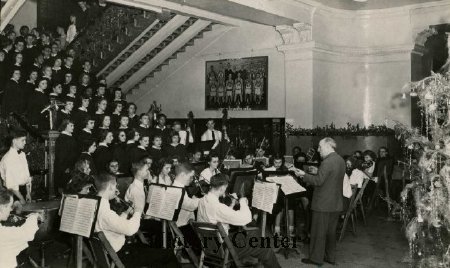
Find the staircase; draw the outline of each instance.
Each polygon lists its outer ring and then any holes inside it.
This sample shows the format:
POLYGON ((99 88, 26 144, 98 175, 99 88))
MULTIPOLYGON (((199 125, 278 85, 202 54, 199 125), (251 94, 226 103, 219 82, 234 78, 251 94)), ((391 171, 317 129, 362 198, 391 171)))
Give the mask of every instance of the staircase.
POLYGON ((8 0, 5 2, 6 1, 1 1, 1 5, 0 10, 1 8, 0 15, 0 31, 2 31, 15 15, 20 8, 25 2, 25 0, 8 0))
POLYGON ((91 61, 95 72, 101 71, 120 53, 145 32, 157 19, 157 14, 153 12, 140 10, 136 8, 112 5, 108 5, 100 15, 86 28, 80 34, 69 46, 75 49, 81 61, 87 60, 91 61))

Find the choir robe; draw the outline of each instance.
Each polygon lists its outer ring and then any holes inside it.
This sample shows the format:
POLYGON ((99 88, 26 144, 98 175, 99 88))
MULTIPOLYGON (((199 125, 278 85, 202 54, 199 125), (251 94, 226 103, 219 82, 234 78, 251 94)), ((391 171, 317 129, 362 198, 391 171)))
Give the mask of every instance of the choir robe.
POLYGON ((61 109, 57 111, 57 115, 55 125, 56 129, 58 129, 63 121, 63 120, 67 119, 71 120, 72 118, 71 114, 67 112, 66 112, 62 109, 61 109))
POLYGON ((75 128, 76 132, 80 132, 85 127, 85 121, 88 116, 89 115, 87 110, 81 110, 80 108, 73 112, 73 119, 75 126, 75 128))
POLYGON ((155 169, 152 168, 153 172, 154 170, 155 174, 157 174, 156 169, 156 167, 160 164, 158 164, 161 159, 165 157, 166 157, 165 153, 163 149, 157 149, 152 147, 148 149, 148 153, 149 153, 153 160, 153 164, 154 163, 156 164, 152 166, 155 167, 155 169))
POLYGON ((11 112, 15 112, 21 115, 24 111, 25 104, 24 97, 24 91, 20 84, 11 79, 6 83, 2 103, 1 112, 3 116, 8 116, 11 112))
POLYGON ((1 93, 4 89, 4 87, 8 79, 7 74, 8 67, 6 61, 6 57, 5 60, 2 62, 0 62, 0 91, 1 93))
POLYGON ((138 146, 133 146, 132 148, 128 147, 127 153, 127 157, 129 160, 130 168, 132 163, 142 160, 145 157, 149 156, 149 152, 143 148, 138 146))
POLYGON ((152 129, 153 133, 151 133, 155 136, 160 136, 162 139, 162 143, 165 145, 167 145, 171 143, 171 136, 170 138, 171 133, 171 129, 170 129, 167 127, 166 127, 163 129, 161 129, 157 126, 152 129))
POLYGON ((113 114, 115 113, 111 114, 111 128, 115 130, 119 128, 120 120, 121 115, 119 114, 113 114))
POLYGON ((129 120, 129 125, 128 123, 129 128, 137 128, 139 125, 139 116, 135 114, 133 117, 128 116, 129 120))
POLYGON ((113 153, 111 148, 100 143, 93 155, 93 157, 95 165, 96 170, 100 173, 102 172, 106 172, 108 163, 113 159, 113 153))
POLYGON ((174 156, 178 156, 179 161, 182 162, 187 161, 188 159, 186 148, 184 145, 180 144, 179 143, 176 147, 170 144, 164 147, 165 155, 170 159, 172 159, 174 156))
POLYGON ((55 160, 54 164, 55 168, 54 175, 55 173, 55 189, 61 188, 65 189, 69 179, 70 170, 72 170, 75 163, 78 158, 80 153, 78 144, 76 140, 73 136, 68 135, 63 131, 56 140, 55 145, 55 160), (65 170, 69 169, 68 174, 65 170))
POLYGON ((126 143, 118 143, 113 146, 113 159, 115 159, 118 161, 119 165, 119 172, 127 175, 130 174, 130 169, 128 165, 128 159, 126 153, 126 143))
POLYGON ((36 86, 35 84, 30 82, 31 81, 27 81, 22 85, 23 89, 25 105, 24 109, 25 111, 28 106, 28 101, 34 90, 35 90, 36 86))
POLYGON ((44 92, 39 91, 35 89, 28 99, 27 110, 27 118, 31 125, 38 125, 40 130, 47 130, 49 126, 49 123, 47 118, 48 112, 41 113, 41 111, 49 105, 49 100, 47 96, 44 92))
POLYGON ((80 144, 80 145, 87 141, 92 141, 97 140, 92 132, 90 133, 86 131, 83 129, 77 133, 77 139, 80 144))
POLYGON ((143 136, 147 136, 151 138, 149 139, 152 140, 152 136, 153 132, 151 128, 149 127, 147 128, 140 125, 136 127, 137 133, 138 131, 141 137, 143 136))
POLYGON ((82 152, 80 155, 79 160, 85 160, 89 161, 89 166, 91 170, 91 175, 96 175, 97 173, 94 162, 92 155, 87 152, 82 152))

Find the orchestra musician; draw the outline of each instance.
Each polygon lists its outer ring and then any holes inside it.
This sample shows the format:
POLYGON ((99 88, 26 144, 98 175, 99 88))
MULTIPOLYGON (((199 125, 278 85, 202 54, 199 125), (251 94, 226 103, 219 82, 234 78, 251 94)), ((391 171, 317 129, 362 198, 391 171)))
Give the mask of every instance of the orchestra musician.
MULTIPOLYGON (((38 228, 38 221, 42 221, 42 217, 40 214, 34 213, 27 216, 25 223, 20 226, 6 226, 5 222, 7 221, 13 208, 13 195, 12 191, 5 189, 0 189, 0 261, 2 268, 10 268, 17 267, 18 263, 17 258, 21 252, 28 248, 28 242, 33 240, 38 228)), ((18 264, 22 264, 20 260, 18 264)))
POLYGON ((207 183, 208 184, 210 184, 210 181, 211 177, 215 175, 220 173, 219 169, 218 171, 219 161, 219 156, 215 154, 210 154, 212 155, 208 155, 207 160, 208 158, 208 163, 209 167, 205 168, 200 174, 200 181, 203 181, 207 183))
POLYGON ((125 236, 130 236, 135 234, 139 228, 142 211, 136 209, 129 220, 123 213, 120 217, 116 212, 111 210, 109 200, 115 199, 117 186, 116 177, 111 174, 104 173, 96 177, 95 181, 98 194, 101 199, 94 231, 98 232, 102 231, 112 247, 126 267, 141 267, 146 266, 153 267, 157 264, 161 267, 180 267, 171 249, 161 249, 151 248, 147 245, 139 243, 129 244, 125 244, 125 236))
POLYGON ((215 124, 214 120, 210 119, 207 122, 206 127, 207 125, 207 130, 202 134, 201 139, 202 142, 209 141, 212 143, 212 147, 205 148, 205 152, 206 150, 209 154, 209 151, 213 151, 217 148, 219 144, 222 139, 222 135, 221 131, 217 130, 214 129, 215 124))
MULTIPOLYGON (((215 224, 219 222, 223 224, 227 233, 229 229, 229 225, 243 226, 251 222, 252 218, 247 198, 243 197, 239 199, 240 210, 233 210, 234 202, 229 206, 219 202, 219 197, 224 197, 228 186, 228 179, 226 175, 222 174, 216 174, 211 179, 211 187, 207 194, 199 201, 198 212, 197 217, 199 222, 205 222, 215 224)), ((277 260, 274 252, 271 248, 259 247, 252 247, 245 240, 243 235, 235 235, 235 243, 233 243, 237 250, 236 251, 240 259, 242 259, 250 256, 259 260, 266 267, 274 268, 281 267, 277 260)))
POLYGON ((9 150, 3 157, 0 162, 0 173, 5 187, 13 192, 14 199, 19 201, 22 205, 31 201, 31 178, 25 153, 22 151, 26 144, 26 132, 19 130, 13 132, 12 142, 9 150))

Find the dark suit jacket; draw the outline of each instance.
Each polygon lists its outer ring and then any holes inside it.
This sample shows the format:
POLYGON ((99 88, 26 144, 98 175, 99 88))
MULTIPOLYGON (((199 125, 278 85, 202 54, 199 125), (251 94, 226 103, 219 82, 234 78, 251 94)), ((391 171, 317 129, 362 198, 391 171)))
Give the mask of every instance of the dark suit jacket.
POLYGON ((314 189, 311 209, 320 212, 338 212, 343 210, 343 181, 345 173, 345 162, 341 156, 334 152, 324 158, 319 168, 317 175, 306 174, 303 180, 307 183, 313 185, 314 189))

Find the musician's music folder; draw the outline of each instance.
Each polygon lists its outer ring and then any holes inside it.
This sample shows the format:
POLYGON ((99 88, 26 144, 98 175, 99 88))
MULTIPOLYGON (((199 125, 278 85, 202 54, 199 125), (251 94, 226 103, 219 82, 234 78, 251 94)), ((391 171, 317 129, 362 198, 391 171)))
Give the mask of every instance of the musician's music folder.
POLYGON ((78 235, 85 237, 90 237, 94 231, 95 223, 97 218, 98 210, 100 202, 100 197, 95 196, 79 195, 67 195, 63 197, 61 217, 60 231, 78 235))
POLYGON ((185 193, 184 188, 177 187, 158 184, 151 184, 149 187, 147 202, 149 205, 147 210, 146 215, 166 220, 175 221, 177 220, 181 207, 185 193))

